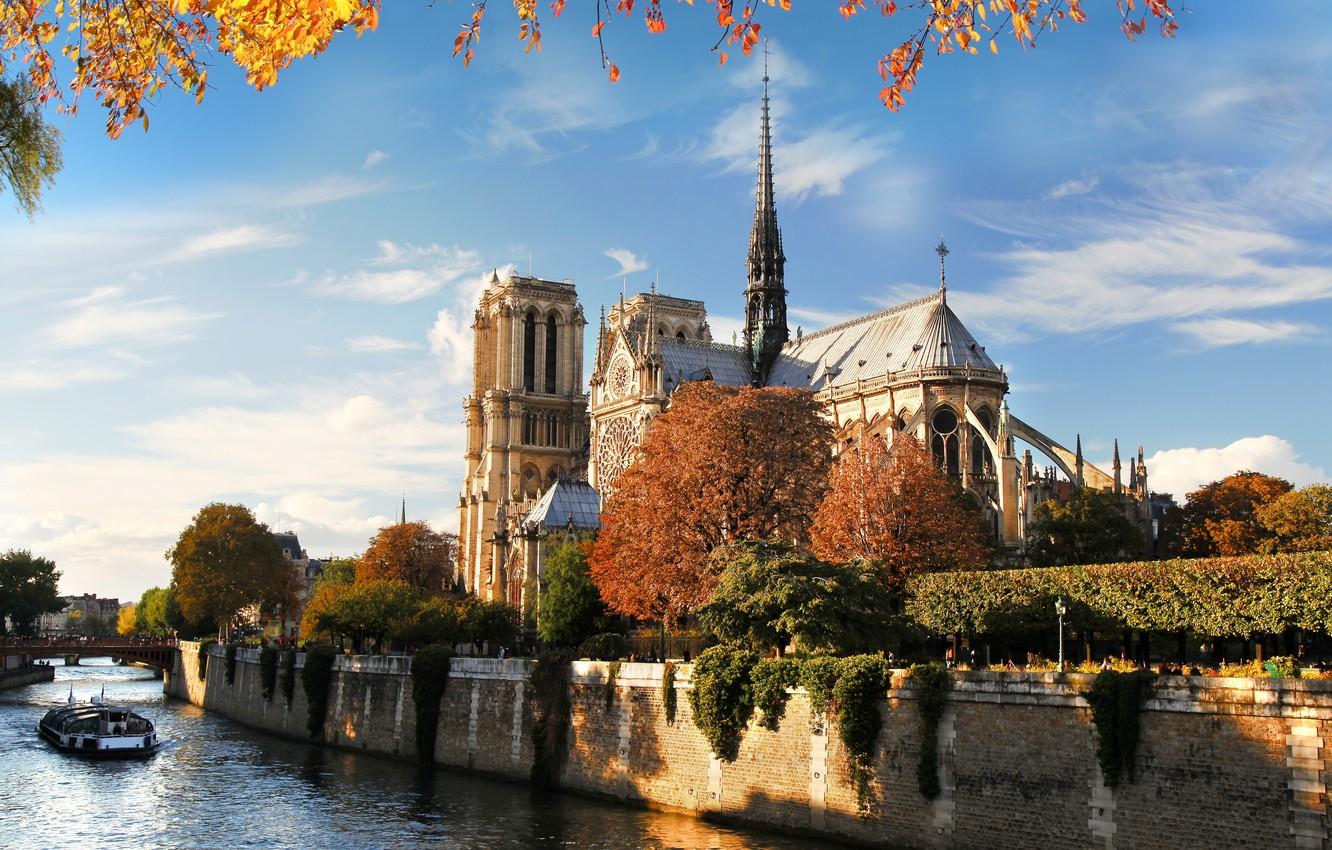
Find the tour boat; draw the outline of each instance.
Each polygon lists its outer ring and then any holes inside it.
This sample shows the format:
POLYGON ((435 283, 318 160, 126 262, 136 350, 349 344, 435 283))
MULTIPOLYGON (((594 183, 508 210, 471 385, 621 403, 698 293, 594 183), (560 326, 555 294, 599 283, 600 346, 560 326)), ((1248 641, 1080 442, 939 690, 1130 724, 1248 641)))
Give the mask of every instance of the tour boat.
POLYGON ((159 743, 153 722, 125 707, 108 705, 103 698, 93 697, 89 703, 75 703, 72 688, 68 704, 49 711, 38 724, 37 730, 41 736, 62 751, 92 757, 106 758, 127 757, 146 757, 155 751, 159 743))

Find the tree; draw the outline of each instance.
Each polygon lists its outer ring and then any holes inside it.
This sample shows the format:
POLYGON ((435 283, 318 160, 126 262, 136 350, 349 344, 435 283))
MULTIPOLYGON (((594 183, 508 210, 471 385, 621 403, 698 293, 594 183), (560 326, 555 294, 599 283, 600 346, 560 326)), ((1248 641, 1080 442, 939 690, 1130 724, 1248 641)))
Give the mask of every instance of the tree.
POLYGON ((588 572, 585 544, 570 538, 552 550, 546 558, 545 567, 546 589, 541 593, 538 628, 542 640, 554 647, 576 647, 585 639, 601 631, 604 609, 597 587, 588 572))
POLYGON ((302 637, 308 640, 317 637, 332 637, 334 621, 328 616, 343 595, 351 591, 353 585, 349 583, 320 583, 316 587, 311 599, 307 603, 303 611, 299 629, 302 637))
POLYGON ((1259 523, 1268 535, 1263 548, 1271 552, 1332 551, 1332 486, 1324 484, 1313 484, 1299 490, 1291 490, 1259 507, 1255 513, 1259 523))
POLYGON ((831 472, 828 493, 820 505, 810 533, 813 554, 826 561, 843 562, 858 558, 877 563, 885 589, 900 595, 910 577, 923 572, 979 568, 990 556, 983 540, 980 519, 964 494, 936 467, 928 452, 911 435, 897 434, 890 448, 882 438, 872 437, 844 451, 831 472))
POLYGON ((792 642, 805 651, 829 650, 844 653, 882 648, 892 619, 892 601, 882 586, 876 569, 862 560, 840 565, 824 563, 781 541, 740 543, 715 551, 712 557, 721 574, 710 602, 696 610, 701 625, 724 642, 746 643, 759 650, 776 649, 780 655, 792 642))
POLYGON ((215 620, 227 637, 233 619, 241 609, 271 599, 290 568, 268 527, 258 521, 244 505, 213 503, 202 508, 166 555, 173 566, 173 583, 182 613, 187 620, 215 620))
POLYGON ((354 581, 357 561, 355 558, 331 558, 322 562, 320 575, 316 581, 316 588, 320 583, 350 584, 354 581))
POLYGON ((159 587, 153 587, 144 591, 135 607, 135 628, 139 633, 166 636, 171 634, 173 627, 169 624, 167 608, 168 596, 167 590, 159 587))
POLYGON ((1067 501, 1048 500, 1036 506, 1028 533, 1027 550, 1031 563, 1036 566, 1061 566, 1120 562, 1134 560, 1142 555, 1144 542, 1142 533, 1124 513, 1122 498, 1114 494, 1081 488, 1067 501))
POLYGON ((688 383, 673 394, 671 406, 653 421, 636 459, 617 480, 606 506, 603 527, 590 554, 590 572, 604 600, 615 612, 673 623, 710 598, 717 571, 708 558, 714 549, 736 541, 773 539, 804 540, 822 495, 831 458, 832 431, 812 393, 798 388, 723 388, 711 382, 688 383))
POLYGON ((116 631, 119 635, 128 637, 133 636, 138 632, 136 625, 136 611, 137 605, 133 603, 122 606, 118 614, 116 631))
MULTIPOLYGON (((178 86, 201 103, 208 88, 207 55, 228 55, 257 90, 272 85, 294 60, 323 53, 337 33, 352 29, 359 35, 377 26, 381 0, 151 0, 134 3, 100 3, 83 0, 0 3, 0 42, 19 58, 15 70, 30 77, 42 102, 65 98, 56 69, 73 68, 67 84, 69 97, 60 108, 76 109, 80 94, 90 90, 108 111, 107 132, 114 138, 138 120, 148 129, 145 103, 166 86, 178 86), (66 41, 57 49, 70 62, 58 63, 52 54, 53 44, 62 32, 66 41)), ((989 0, 981 3, 871 0, 881 17, 911 13, 899 35, 903 40, 877 60, 877 71, 886 84, 878 94, 886 107, 895 111, 915 85, 926 54, 997 52, 1000 37, 1009 35, 1020 48, 1032 47, 1042 33, 1055 30, 1062 21, 1086 21, 1083 0, 989 0)), ((729 57, 723 45, 749 55, 761 38, 762 26, 756 15, 765 5, 757 1, 714 0, 719 37, 713 46, 723 64, 729 57)), ((1145 0, 1140 14, 1131 3, 1117 3, 1123 32, 1131 39, 1144 32, 1150 18, 1165 36, 1173 36, 1178 27, 1170 0, 1145 0)), ((479 0, 454 40, 452 53, 467 65, 473 60, 489 0, 479 0)), ((538 0, 514 0, 519 36, 527 51, 540 51, 542 32, 538 0)), ((620 69, 608 53, 606 28, 615 17, 600 4, 594 5, 599 58, 612 84, 620 79, 620 69)), ((667 29, 661 0, 645 0, 640 7, 649 32, 662 33, 667 29)), ((866 0, 838 0, 838 11, 845 19, 867 10, 866 0)), ((553 0, 552 16, 560 17, 566 0, 553 0)), ((635 3, 625 0, 616 9, 631 16, 635 3)))
POLYGON ((31 636, 35 634, 38 619, 44 614, 60 612, 66 604, 57 592, 61 574, 53 561, 34 555, 27 550, 9 550, 0 556, 0 635, 5 634, 5 618, 9 620, 11 632, 19 636, 31 636))
POLYGON ((355 563, 355 579, 357 583, 378 580, 393 580, 402 581, 426 593, 439 593, 443 588, 445 575, 451 575, 456 539, 454 535, 435 532, 424 521, 391 525, 382 529, 371 539, 369 548, 355 563))
POLYGON ((20 77, 12 81, 0 79, 0 176, 9 186, 18 207, 31 219, 40 206, 40 198, 44 188, 54 184, 54 174, 60 170, 62 162, 60 132, 43 121, 39 92, 28 79, 20 77))
POLYGON ((1293 486, 1286 480, 1250 471, 1240 471, 1188 493, 1184 506, 1171 510, 1166 518, 1168 542, 1175 553, 1189 557, 1237 555, 1256 553, 1264 548, 1269 533, 1258 520, 1258 511, 1265 505, 1291 490, 1293 486))
POLYGON ((420 607, 421 597, 419 590, 400 580, 371 580, 355 584, 341 591, 326 610, 318 614, 318 630, 350 638, 358 651, 364 649, 368 640, 380 644, 390 636, 401 632, 420 607))

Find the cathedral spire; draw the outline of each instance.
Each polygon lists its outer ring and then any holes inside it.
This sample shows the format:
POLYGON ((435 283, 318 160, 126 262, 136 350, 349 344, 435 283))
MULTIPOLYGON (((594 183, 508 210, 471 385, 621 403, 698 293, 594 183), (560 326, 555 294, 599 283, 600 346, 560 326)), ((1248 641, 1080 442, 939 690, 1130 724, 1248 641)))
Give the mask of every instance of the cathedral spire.
POLYGON ((1075 467, 1076 486, 1080 488, 1084 486, 1084 461, 1080 435, 1079 433, 1076 438, 1075 467))
POLYGON ((747 268, 745 343, 749 356, 754 384, 762 384, 790 334, 787 325, 784 280, 784 258, 775 208, 775 196, 772 167, 770 113, 765 43, 764 93, 762 101, 755 214, 749 244, 747 268))
POLYGON ((404 490, 402 497, 400 524, 406 524, 405 501, 405 492, 404 490))
POLYGON ((1121 463, 1117 438, 1114 440, 1113 459, 1112 464, 1114 479, 1114 493, 1119 496, 1122 492, 1121 463))
POLYGON ((941 239, 935 250, 939 256, 940 260, 939 290, 941 303, 946 304, 946 287, 945 258, 950 253, 941 234, 941 239))

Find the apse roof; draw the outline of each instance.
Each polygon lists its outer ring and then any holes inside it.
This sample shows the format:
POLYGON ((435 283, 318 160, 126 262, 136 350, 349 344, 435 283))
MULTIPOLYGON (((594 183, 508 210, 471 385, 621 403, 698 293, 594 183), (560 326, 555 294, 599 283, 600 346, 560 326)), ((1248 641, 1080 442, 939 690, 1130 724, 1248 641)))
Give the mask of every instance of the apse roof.
POLYGON ((944 299, 938 293, 816 332, 788 342, 774 366, 767 382, 769 386, 806 386, 816 391, 897 371, 939 367, 971 367, 998 371, 998 367, 947 305, 944 299))
POLYGON ((538 527, 542 529, 566 529, 571 525, 578 530, 595 530, 600 528, 600 495, 586 480, 564 477, 560 477, 546 492, 523 520, 524 527, 530 530, 538 527))
POLYGON ((735 346, 697 341, 686 341, 673 338, 662 338, 659 342, 659 351, 662 361, 662 377, 664 389, 669 393, 683 383, 691 381, 710 380, 720 385, 733 386, 745 386, 751 383, 750 369, 744 349, 735 346))

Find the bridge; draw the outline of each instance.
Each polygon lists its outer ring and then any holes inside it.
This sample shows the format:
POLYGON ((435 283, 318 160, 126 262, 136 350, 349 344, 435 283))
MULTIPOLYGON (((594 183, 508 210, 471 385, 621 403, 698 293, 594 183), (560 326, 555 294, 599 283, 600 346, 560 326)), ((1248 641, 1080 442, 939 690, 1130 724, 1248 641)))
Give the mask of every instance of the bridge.
POLYGON ((164 670, 170 669, 174 663, 174 655, 177 645, 176 640, 143 640, 127 638, 91 638, 86 640, 62 639, 0 640, 0 660, 12 656, 26 656, 32 658, 63 657, 68 665, 77 665, 81 657, 97 657, 108 656, 122 660, 142 663, 164 670))

